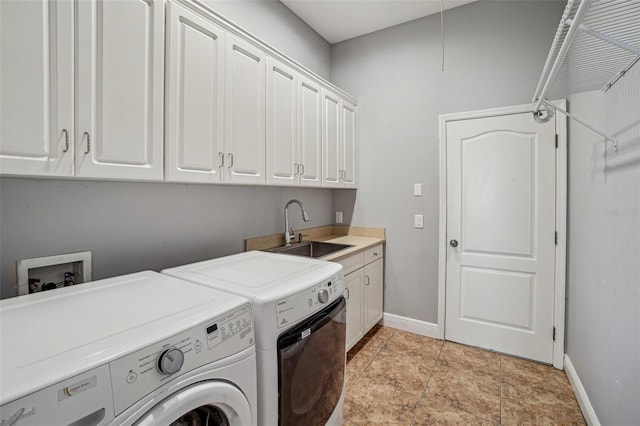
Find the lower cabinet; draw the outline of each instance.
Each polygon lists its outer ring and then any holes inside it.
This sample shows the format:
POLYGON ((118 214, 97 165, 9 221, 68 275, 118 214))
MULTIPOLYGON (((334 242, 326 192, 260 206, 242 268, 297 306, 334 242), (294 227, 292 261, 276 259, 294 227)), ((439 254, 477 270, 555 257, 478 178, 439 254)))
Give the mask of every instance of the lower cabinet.
POLYGON ((351 349, 383 316, 383 288, 384 274, 382 244, 363 252, 338 261, 343 265, 345 276, 345 297, 347 302, 346 331, 346 350, 351 349))
POLYGON ((345 276, 345 284, 346 312, 346 340, 347 350, 354 346, 357 342, 364 334, 363 308, 364 302, 364 270, 362 268, 345 276))

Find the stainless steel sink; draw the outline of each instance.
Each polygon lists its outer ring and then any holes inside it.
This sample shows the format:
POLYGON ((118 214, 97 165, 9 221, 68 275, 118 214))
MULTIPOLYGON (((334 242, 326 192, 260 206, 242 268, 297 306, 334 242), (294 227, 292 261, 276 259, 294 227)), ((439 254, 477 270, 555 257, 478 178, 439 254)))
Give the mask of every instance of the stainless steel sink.
POLYGON ((322 257, 353 246, 352 245, 313 241, 301 242, 290 246, 282 246, 267 250, 269 252, 286 254, 316 258, 322 257))

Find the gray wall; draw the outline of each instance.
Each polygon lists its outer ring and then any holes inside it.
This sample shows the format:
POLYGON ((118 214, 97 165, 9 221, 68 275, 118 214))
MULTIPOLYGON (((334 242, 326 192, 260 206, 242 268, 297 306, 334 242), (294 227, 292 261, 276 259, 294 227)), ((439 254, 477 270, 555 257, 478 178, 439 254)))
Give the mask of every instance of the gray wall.
POLYGON ((439 164, 438 114, 526 103, 530 101, 564 7, 563 2, 531 1, 480 1, 445 12, 445 71, 441 72, 440 16, 431 16, 335 45, 332 50, 331 81, 359 99, 360 182, 358 191, 335 191, 333 209, 345 211, 354 224, 365 226, 385 226, 387 230, 385 312, 437 323, 439 164), (413 229, 413 216, 417 213, 424 214, 425 229, 413 229), (413 183, 423 183, 423 197, 412 197, 413 183))
POLYGON ((619 152, 606 151, 602 138, 571 120, 569 128, 569 186, 567 322, 566 351, 584 386, 601 424, 606 425, 640 425, 640 148, 640 67, 636 66, 605 95, 600 91, 574 95, 569 98, 569 107, 577 116, 617 137, 620 144, 619 152))
MULTIPOLYGON (((332 224, 332 191, 325 189, 302 189, 156 183, 132 183, 0 178, 0 298, 14 296, 14 268, 15 260, 92 249, 94 278, 98 279, 146 269, 158 270, 166 267, 242 251, 244 238, 283 232, 283 206, 289 198, 299 198, 309 210, 311 221, 303 227, 332 224)), ((278 1, 240 2, 212 1, 213 8, 320 75, 327 77, 330 69, 330 46, 278 1)), ((297 218, 293 215, 293 227, 303 226, 297 218)))
POLYGON ((274 0, 198 0, 205 4, 251 33, 322 77, 328 80, 330 72, 330 62, 331 48, 329 43, 279 1, 274 0))
POLYGON ((311 217, 311 221, 305 224, 295 206, 290 213, 292 226, 297 229, 332 224, 331 215, 332 194, 330 190, 210 185, 198 185, 159 183, 100 182, 2 178, 0 182, 1 221, 0 225, 2 298, 14 296, 14 261, 21 259, 88 250, 93 251, 93 270, 94 280, 148 269, 155 270, 243 251, 245 238, 284 232, 283 207, 290 198, 298 198, 303 202, 311 217))

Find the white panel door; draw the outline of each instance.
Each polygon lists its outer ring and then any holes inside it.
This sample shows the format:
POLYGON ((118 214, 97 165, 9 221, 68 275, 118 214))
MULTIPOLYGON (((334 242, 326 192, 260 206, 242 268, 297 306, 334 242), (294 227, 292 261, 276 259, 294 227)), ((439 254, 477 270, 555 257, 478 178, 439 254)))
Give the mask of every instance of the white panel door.
POLYGON ((299 84, 298 88, 299 96, 299 153, 298 157, 300 165, 299 181, 302 186, 322 186, 322 92, 319 85, 307 78, 299 76, 299 84))
POLYGON ((330 187, 342 187, 341 176, 341 152, 340 117, 340 99, 331 92, 324 90, 322 99, 323 107, 323 186, 330 187))
POLYGON ((341 139, 342 165, 342 182, 345 187, 356 187, 356 145, 357 141, 356 128, 356 107, 343 100, 341 103, 341 139))
POLYGON ((535 123, 531 113, 455 121, 447 123, 447 231, 448 247, 447 262, 445 339, 549 363, 553 354, 553 324, 555 248, 555 124, 553 120, 543 124, 535 123))
POLYGON ((364 270, 364 295, 365 299, 364 308, 364 318, 365 330, 369 329, 382 318, 383 312, 383 283, 384 279, 383 264, 383 259, 379 259, 369 264, 365 265, 364 270))
POLYGON ((68 1, 48 1, 0 0, 0 174, 71 176, 74 172, 73 135, 73 3, 68 1))
POLYGON ((291 68, 269 57, 267 61, 266 114, 266 167, 267 183, 279 185, 292 185, 297 182, 300 171, 300 166, 298 159, 297 114, 297 73, 291 68))
POLYGON ((91 177, 141 179, 163 179, 163 103, 164 65, 164 2, 160 0, 84 0, 76 2, 77 18, 77 69, 76 82, 77 94, 76 159, 77 175, 91 177))
POLYGON ((364 315, 363 311, 364 293, 364 274, 362 268, 345 276, 346 316, 346 345, 347 351, 360 340, 364 333, 364 315))
POLYGON ((226 88, 225 117, 225 149, 227 153, 226 173, 225 180, 236 183, 265 183, 265 75, 266 71, 265 54, 257 48, 230 35, 227 35, 225 84, 226 88))
POLYGON ((225 34, 223 30, 200 16, 173 2, 168 2, 167 65, 167 86, 165 153, 165 179, 172 181, 199 182, 217 182, 222 179, 224 162, 223 128, 224 112, 224 78, 225 34))

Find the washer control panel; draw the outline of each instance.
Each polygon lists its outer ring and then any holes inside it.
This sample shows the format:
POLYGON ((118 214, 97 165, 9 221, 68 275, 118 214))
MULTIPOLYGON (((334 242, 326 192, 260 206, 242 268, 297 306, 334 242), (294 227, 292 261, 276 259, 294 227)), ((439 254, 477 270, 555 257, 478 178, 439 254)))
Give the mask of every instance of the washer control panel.
POLYGON ((276 301, 276 315, 278 328, 286 327, 295 323, 299 320, 308 316, 320 310, 327 304, 340 296, 344 294, 344 276, 342 271, 329 279, 321 282, 308 289, 280 300, 276 301))
POLYGON ((255 345, 250 303, 172 337, 113 361, 110 364, 114 401, 114 407, 116 416, 140 399, 173 378, 207 364, 227 357, 255 345))

